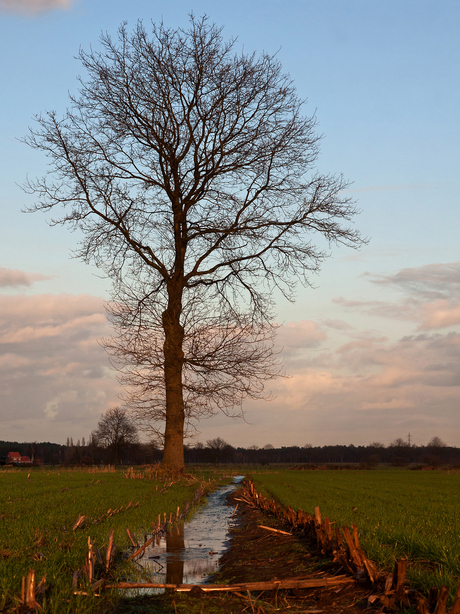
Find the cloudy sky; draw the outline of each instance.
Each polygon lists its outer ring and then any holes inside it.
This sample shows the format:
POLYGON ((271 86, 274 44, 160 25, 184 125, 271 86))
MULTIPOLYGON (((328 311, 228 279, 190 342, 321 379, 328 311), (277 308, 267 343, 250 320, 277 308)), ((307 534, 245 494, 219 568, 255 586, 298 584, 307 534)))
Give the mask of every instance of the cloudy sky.
POLYGON ((238 36, 246 51, 277 52, 286 72, 290 73, 302 97, 308 98, 307 112, 316 112, 323 139, 319 166, 321 171, 342 173, 353 182, 350 191, 362 211, 355 224, 371 242, 359 252, 336 248, 314 281, 316 289, 299 289, 295 305, 279 299, 277 309, 286 378, 272 383, 273 401, 246 404, 246 423, 217 416, 200 424, 202 441, 219 435, 234 445, 304 445, 389 443, 410 433, 412 442, 423 444, 436 435, 452 445, 460 445, 460 151, 460 3, 456 0, 237 0, 222 2, 199 0, 0 0, 1 95, 0 100, 0 384, 0 440, 65 442, 67 437, 87 438, 103 411, 117 402, 118 384, 98 340, 110 333, 102 306, 110 288, 94 268, 69 257, 79 238, 63 228, 49 226, 45 215, 20 213, 33 199, 17 188, 25 179, 46 173, 46 161, 19 141, 42 110, 66 111, 68 91, 75 92, 82 69, 75 57, 80 49, 97 48, 101 31, 115 34, 120 22, 162 20, 171 27, 187 25, 188 13, 205 14, 224 28, 225 36, 238 36))

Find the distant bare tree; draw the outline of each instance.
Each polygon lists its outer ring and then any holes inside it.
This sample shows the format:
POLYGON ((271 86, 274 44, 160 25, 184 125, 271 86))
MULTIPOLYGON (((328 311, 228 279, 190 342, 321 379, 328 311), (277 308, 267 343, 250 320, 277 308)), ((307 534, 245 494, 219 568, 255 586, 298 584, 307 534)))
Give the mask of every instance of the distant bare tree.
POLYGON ((434 448, 438 448, 447 447, 447 445, 440 437, 436 436, 435 436, 427 443, 427 447, 434 448))
POLYGON ((223 453, 227 449, 231 448, 230 444, 223 439, 219 437, 213 439, 206 442, 207 447, 213 451, 216 464, 219 465, 221 461, 223 453))
MULTIPOLYGON (((190 389, 207 381, 186 359, 189 314, 205 313, 201 337, 224 348, 215 338, 228 333, 231 346, 241 326, 249 333, 250 346, 259 353, 265 332, 271 345, 272 291, 279 289, 291 300, 297 281, 309 285, 309 274, 318 271, 327 254, 328 245, 336 243, 358 248, 364 242, 357 231, 347 226, 357 210, 343 190, 349 184, 340 176, 320 174, 315 168, 319 147, 315 116, 302 117, 303 102, 275 56, 237 53, 235 40, 223 41, 221 28, 192 16, 188 30, 169 30, 162 24, 154 25, 150 36, 140 22, 131 35, 123 24, 116 42, 108 34, 101 37, 102 51, 80 52, 80 59, 88 74, 77 97, 71 97, 72 107, 61 120, 54 111, 41 116, 26 142, 49 155, 52 178, 28 183, 28 189, 39 196, 33 210, 50 211, 63 207, 63 215, 55 221, 80 230, 84 237, 77 255, 87 262, 92 261, 114 280, 114 298, 125 298, 122 288, 132 286, 140 306, 148 299, 157 304, 153 340, 154 351, 161 353, 155 367, 154 380, 161 373, 164 380, 161 412, 165 422, 163 466, 184 468, 183 442, 186 419, 194 409, 187 408, 188 379, 193 372, 190 389), (312 235, 320 235, 323 246, 313 245, 312 235), (187 309, 195 301, 198 308, 187 309)), ((129 372, 132 337, 128 333, 126 355, 129 372)), ((122 345, 114 349, 122 359, 122 345)), ((155 395, 153 412, 159 408, 155 395)), ((136 318, 131 326, 142 326, 136 318)))
POLYGON ((401 438, 397 438, 392 442, 390 443, 390 447, 398 447, 396 448, 408 447, 408 445, 409 445, 407 441, 401 438))
POLYGON ((138 438, 137 429, 127 414, 125 409, 119 407, 115 407, 106 411, 101 418, 98 423, 97 429, 92 433, 91 438, 92 442, 96 442, 100 445, 107 448, 111 451, 114 465, 118 464, 120 452, 123 448, 138 443, 138 438))

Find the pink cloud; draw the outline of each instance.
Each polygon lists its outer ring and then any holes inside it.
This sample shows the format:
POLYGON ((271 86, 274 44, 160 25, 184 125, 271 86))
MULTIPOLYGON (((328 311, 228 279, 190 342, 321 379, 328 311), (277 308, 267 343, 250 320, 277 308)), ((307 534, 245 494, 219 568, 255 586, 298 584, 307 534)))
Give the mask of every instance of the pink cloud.
POLYGON ((102 299, 86 295, 74 296, 67 295, 5 296, 0 295, 0 418, 3 433, 12 432, 21 425, 25 427, 29 424, 33 431, 28 437, 49 439, 55 441, 65 441, 67 436, 88 436, 97 424, 100 414, 110 406, 119 402, 117 395, 120 389, 103 348, 98 344, 98 339, 110 334, 110 328, 106 319, 102 299))
POLYGON ((425 304, 421 306, 420 311, 422 318, 422 322, 419 328, 421 330, 427 330, 444 328, 460 324, 460 297, 456 300, 436 300, 425 304))
POLYGON ((6 287, 31 286, 34 282, 49 279, 49 277, 44 275, 31 273, 26 273, 26 272, 14 269, 9 269, 0 267, 0 287, 6 287))
MULTIPOLYGON (((344 345, 336 352, 313 354, 289 379, 276 381, 272 386, 279 415, 267 416, 260 407, 260 421, 269 420, 275 433, 284 419, 283 433, 288 428, 297 442, 299 434, 305 432, 304 440, 322 444, 326 441, 332 444, 356 442, 365 444, 377 438, 388 443, 398 436, 406 436, 408 431, 417 443, 427 441, 432 429, 437 429, 444 439, 452 443, 460 433, 458 425, 458 408, 460 404, 460 333, 435 333, 405 337, 395 342, 376 336, 350 343, 344 352, 344 345)), ((248 421, 259 419, 249 413, 248 421)))
POLYGON ((451 263, 438 263, 411 268, 403 269, 392 275, 377 275, 365 274, 370 282, 377 285, 391 287, 401 290, 406 296, 400 302, 351 300, 341 297, 333 299, 334 303, 349 311, 358 311, 378 317, 410 321, 417 325, 417 330, 432 330, 450 327, 460 324, 460 261, 451 263))
POLYGON ((303 320, 298 322, 289 322, 283 325, 278 329, 277 336, 277 345, 282 347, 285 355, 300 351, 309 348, 317 348, 323 341, 327 339, 327 335, 324 331, 320 330, 317 323, 307 320, 303 320))

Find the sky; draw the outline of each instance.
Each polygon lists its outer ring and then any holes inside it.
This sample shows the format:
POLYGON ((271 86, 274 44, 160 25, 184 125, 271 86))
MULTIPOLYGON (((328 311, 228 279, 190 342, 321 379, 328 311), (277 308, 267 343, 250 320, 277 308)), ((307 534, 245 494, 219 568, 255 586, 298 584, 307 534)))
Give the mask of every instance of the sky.
POLYGON ((218 3, 208 0, 0 0, 1 101, 0 105, 0 440, 64 442, 88 437, 105 410, 119 403, 120 387, 99 340, 110 335, 103 304, 109 297, 110 286, 95 267, 70 257, 78 242, 78 234, 49 224, 46 215, 21 213, 34 199, 18 187, 27 179, 46 174, 46 158, 21 143, 36 114, 52 109, 63 115, 68 105, 68 93, 77 91, 77 75, 85 75, 76 57, 80 49, 98 49, 101 31, 115 35, 120 23, 163 21, 168 27, 186 26, 190 12, 224 26, 224 37, 236 37, 246 51, 275 53, 294 81, 300 96, 307 99, 306 114, 315 112, 323 138, 317 167, 323 172, 341 173, 353 183, 348 190, 361 211, 354 224, 370 242, 359 251, 335 247, 313 282, 315 289, 298 288, 295 304, 277 296, 278 341, 287 377, 271 383, 272 400, 245 403, 245 422, 218 415, 199 424, 201 442, 219 436, 235 446, 273 446, 389 443, 400 437, 422 446, 436 435, 450 445, 460 446, 460 35, 460 0, 235 0, 218 3))

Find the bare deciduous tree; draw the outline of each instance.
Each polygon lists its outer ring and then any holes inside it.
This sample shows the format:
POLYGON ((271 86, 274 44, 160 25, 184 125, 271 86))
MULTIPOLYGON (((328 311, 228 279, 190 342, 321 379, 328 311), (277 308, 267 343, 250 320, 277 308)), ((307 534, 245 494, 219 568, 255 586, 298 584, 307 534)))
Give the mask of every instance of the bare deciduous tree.
POLYGON ((223 439, 219 437, 209 440, 208 440, 206 444, 209 449, 213 451, 214 461, 217 465, 220 465, 223 453, 227 450, 231 450, 230 444, 223 439))
POLYGON ((99 421, 97 428, 91 435, 91 440, 111 450, 114 464, 118 464, 120 451, 125 447, 138 443, 138 438, 137 429, 127 414, 125 409, 119 407, 115 407, 106 411, 99 421))
POLYGON ((437 436, 433 436, 431 440, 426 444, 426 447, 431 448, 440 448, 447 447, 447 445, 441 438, 437 436))
POLYGON ((85 261, 92 261, 114 280, 116 299, 118 287, 139 283, 149 292, 137 298, 141 302, 147 297, 159 303, 156 318, 164 382, 164 466, 183 468, 183 440, 186 415, 184 353, 188 332, 186 318, 200 310, 187 307, 197 300, 210 317, 209 337, 226 330, 225 320, 234 324, 230 337, 241 323, 269 330, 272 291, 277 287, 291 300, 297 281, 309 285, 309 274, 318 270, 327 253, 328 242, 358 247, 364 242, 357 231, 347 225, 357 210, 343 190, 348 184, 341 176, 319 174, 315 168, 319 141, 315 117, 302 116, 303 102, 276 57, 263 53, 259 57, 236 51, 236 40, 224 41, 221 28, 192 16, 188 30, 174 30, 154 24, 150 35, 140 22, 131 34, 123 24, 116 40, 103 34, 101 52, 79 53, 88 75, 77 97, 71 97, 72 107, 62 119, 53 111, 38 118, 39 128, 32 130, 27 143, 49 155, 51 177, 28 183, 28 188, 39 196, 33 210, 51 211, 61 207, 65 213, 55 221, 82 230, 84 238, 77 254, 85 261), (312 234, 326 240, 321 248, 312 243, 312 234))

